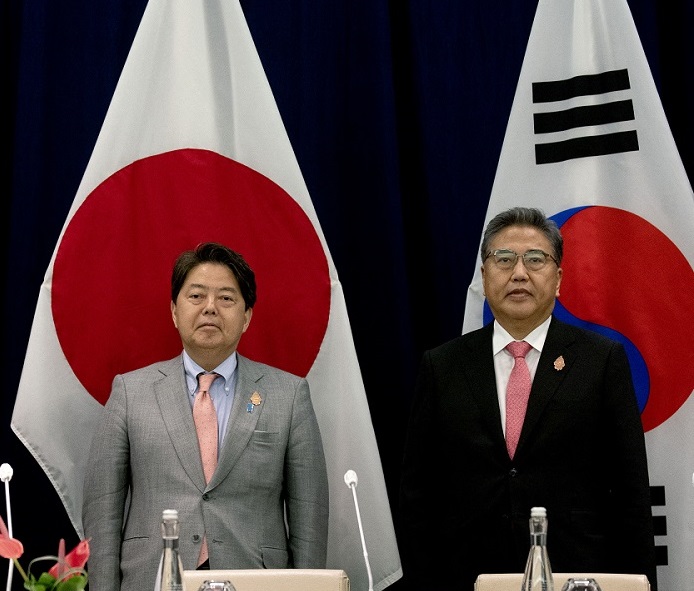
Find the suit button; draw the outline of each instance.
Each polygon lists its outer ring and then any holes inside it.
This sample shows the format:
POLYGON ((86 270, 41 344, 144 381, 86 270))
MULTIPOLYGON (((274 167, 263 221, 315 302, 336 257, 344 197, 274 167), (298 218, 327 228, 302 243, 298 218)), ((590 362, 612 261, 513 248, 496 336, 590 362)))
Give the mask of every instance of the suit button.
POLYGON ((206 492, 204 495, 203 493, 202 499, 205 501, 209 500, 209 496, 206 492))
POLYGON ((514 477, 517 475, 517 470, 516 468, 512 468, 509 473, 509 476, 513 478, 514 477))
POLYGON ((200 541, 201 537, 200 535, 196 534, 195 533, 192 537, 193 541, 197 543, 198 542, 200 541))

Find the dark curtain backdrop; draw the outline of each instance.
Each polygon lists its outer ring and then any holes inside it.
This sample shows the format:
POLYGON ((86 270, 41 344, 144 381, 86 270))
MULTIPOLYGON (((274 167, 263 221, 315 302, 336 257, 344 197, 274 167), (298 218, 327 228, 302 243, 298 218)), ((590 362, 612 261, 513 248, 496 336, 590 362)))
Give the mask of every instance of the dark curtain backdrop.
MULTIPOLYGON (((396 523, 400 456, 417 365, 423 350, 458 335, 462 329, 466 291, 476 265, 478 243, 504 134, 535 10, 537 0, 241 0, 244 11, 314 203, 342 283, 396 523)), ((71 546, 78 541, 51 484, 9 426, 40 285, 96 139, 147 0, 2 0, 1 28, 3 75, 2 230, 2 414, 0 460, 14 467, 11 491, 15 535, 25 543, 26 558, 55 553, 60 536, 71 546)), ((693 4, 688 0, 628 0, 682 158, 691 179, 694 174, 694 95, 693 4)), ((446 560, 440 549, 433 549, 432 560, 446 560)), ((432 518, 445 515, 445 507, 433 508, 432 518)), ((0 578, 4 585, 7 561, 1 561, 0 578)), ((406 576, 391 588, 407 589, 406 576)))

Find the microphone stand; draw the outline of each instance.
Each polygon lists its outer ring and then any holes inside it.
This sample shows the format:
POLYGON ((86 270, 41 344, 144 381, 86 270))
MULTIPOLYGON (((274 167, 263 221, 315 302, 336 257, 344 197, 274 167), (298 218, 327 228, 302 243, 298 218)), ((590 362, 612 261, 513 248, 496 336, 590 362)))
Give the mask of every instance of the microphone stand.
POLYGON ((356 472, 353 470, 349 470, 344 474, 344 479, 347 486, 352 489, 353 496, 362 546, 369 582, 368 591, 373 591, 373 581, 364 534, 358 503, 356 491, 357 481, 358 481, 356 472))
MULTIPOLYGON (((7 510, 7 522, 8 534, 11 539, 13 536, 13 532, 10 497, 9 486, 9 482, 11 479, 13 474, 13 470, 9 464, 3 463, 0 467, 0 480, 5 483, 6 508, 7 510)), ((11 587, 14 564, 13 560, 10 558, 9 563, 6 591, 10 591, 11 587)))

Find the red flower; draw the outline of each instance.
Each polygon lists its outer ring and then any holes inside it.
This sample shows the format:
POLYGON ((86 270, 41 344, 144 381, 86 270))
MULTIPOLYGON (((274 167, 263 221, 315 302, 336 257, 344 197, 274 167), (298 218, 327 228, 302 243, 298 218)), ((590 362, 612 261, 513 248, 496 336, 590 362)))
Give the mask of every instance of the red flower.
MULTIPOLYGON (((85 565, 89 557, 89 540, 86 539, 79 542, 64 558, 64 564, 58 562, 49 570, 49 574, 55 578, 59 578, 59 570, 61 575, 69 569, 82 569, 85 565)), ((64 546, 64 541, 61 539, 61 546, 64 546)))
POLYGON ((0 519, 0 556, 14 560, 19 558, 23 553, 23 544, 18 540, 10 537, 6 526, 1 516, 0 519))
POLYGON ((65 541, 61 539, 59 545, 57 560, 49 572, 43 572, 37 579, 31 572, 31 565, 38 561, 51 560, 49 556, 42 557, 31 562, 26 573, 17 559, 23 554, 23 547, 20 541, 10 537, 6 525, 0 516, 0 556, 13 560, 15 567, 24 580, 24 589, 31 591, 83 591, 87 582, 87 574, 84 568, 89 556, 89 539, 80 541, 71 552, 65 555, 65 541))

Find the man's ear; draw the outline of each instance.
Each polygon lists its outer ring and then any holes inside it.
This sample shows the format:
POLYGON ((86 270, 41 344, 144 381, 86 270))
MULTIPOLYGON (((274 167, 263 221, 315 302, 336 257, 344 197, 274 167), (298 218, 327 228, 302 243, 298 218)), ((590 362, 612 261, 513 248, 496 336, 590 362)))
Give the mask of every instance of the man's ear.
POLYGON ((557 284, 556 288, 555 297, 559 297, 560 293, 560 286, 563 273, 563 271, 561 267, 560 266, 557 270, 557 284))
POLYGON ((245 332, 248 328, 250 324, 252 316, 253 310, 253 308, 247 308, 245 312, 246 319, 244 325, 243 332, 245 332))

